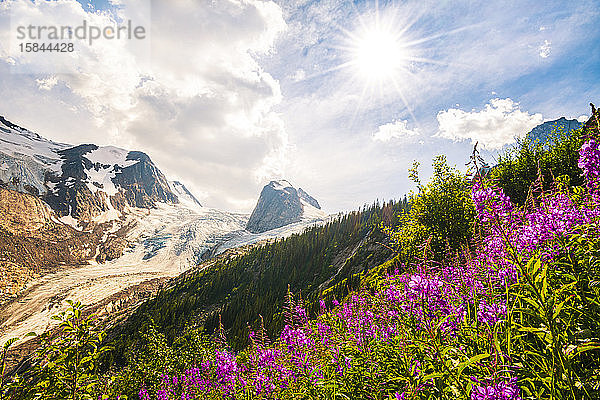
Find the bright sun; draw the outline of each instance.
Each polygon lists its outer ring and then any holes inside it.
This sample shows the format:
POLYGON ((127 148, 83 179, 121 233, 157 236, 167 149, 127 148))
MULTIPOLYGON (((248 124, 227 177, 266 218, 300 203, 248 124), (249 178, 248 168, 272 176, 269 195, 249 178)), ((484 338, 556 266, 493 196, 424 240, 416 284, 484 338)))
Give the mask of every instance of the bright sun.
POLYGON ((392 32, 381 29, 374 29, 363 33, 361 36, 356 38, 356 42, 353 51, 353 63, 361 75, 368 80, 373 81, 381 81, 391 79, 407 64, 400 38, 392 32))
POLYGON ((345 70, 351 73, 347 82, 358 90, 362 85, 362 90, 357 98, 357 111, 365 101, 370 103, 378 99, 383 102, 390 98, 401 99, 412 118, 416 121, 408 101, 415 88, 416 77, 423 72, 427 65, 448 65, 442 61, 424 57, 430 52, 425 43, 468 28, 464 27, 445 32, 431 34, 430 36, 421 36, 415 27, 419 22, 419 11, 408 6, 397 5, 389 5, 379 8, 379 0, 374 0, 374 9, 365 11, 359 15, 352 30, 340 27, 340 42, 332 47, 340 51, 341 57, 334 59, 342 61, 312 76, 326 75, 334 71, 345 70))

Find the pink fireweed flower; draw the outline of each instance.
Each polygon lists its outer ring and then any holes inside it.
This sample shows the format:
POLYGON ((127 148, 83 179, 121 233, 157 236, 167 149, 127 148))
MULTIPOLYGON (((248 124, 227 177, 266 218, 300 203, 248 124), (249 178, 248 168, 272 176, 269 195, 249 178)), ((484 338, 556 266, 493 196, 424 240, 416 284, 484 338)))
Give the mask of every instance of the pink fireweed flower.
MULTIPOLYGON (((474 385, 471 392, 471 400, 521 400, 520 391, 516 383, 516 378, 512 378, 507 381, 501 381, 495 384, 490 384, 474 385)), ((483 383, 473 377, 471 378, 474 382, 483 383)))
POLYGON ((480 301, 478 308, 478 321, 487 324, 492 327, 499 321, 503 320, 506 316, 507 309, 505 304, 501 302, 500 304, 490 304, 484 299, 480 301))
POLYGON ((590 190, 595 191, 598 189, 600 179, 600 143, 595 139, 590 139, 584 143, 580 150, 580 157, 578 165, 583 171, 583 174, 586 180, 587 185, 590 190))
POLYGON ((509 197, 504 192, 502 188, 496 186, 484 187, 478 182, 472 186, 472 199, 479 217, 484 224, 495 220, 506 223, 513 220, 512 216, 514 209, 509 197))
POLYGON ((149 394, 145 388, 141 388, 138 394, 140 399, 141 400, 150 400, 149 394))

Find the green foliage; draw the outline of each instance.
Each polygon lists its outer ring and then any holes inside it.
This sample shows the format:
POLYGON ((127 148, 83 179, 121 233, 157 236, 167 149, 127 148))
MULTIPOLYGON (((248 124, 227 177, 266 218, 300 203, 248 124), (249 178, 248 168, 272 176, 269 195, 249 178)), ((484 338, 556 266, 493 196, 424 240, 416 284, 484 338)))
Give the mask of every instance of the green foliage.
POLYGON ((117 370, 112 370, 105 374, 101 387, 101 393, 117 394, 124 398, 137 399, 140 388, 144 387, 150 392, 157 392, 161 387, 162 377, 165 373, 173 375, 184 371, 191 366, 196 365, 214 355, 215 344, 199 329, 191 329, 185 332, 173 342, 169 342, 164 335, 158 332, 151 321, 146 325, 140 328, 139 338, 132 347, 127 350, 125 355, 127 362, 125 366, 117 370))
POLYGON ((5 378, 5 374, 6 360, 8 353, 9 349, 13 344, 19 340, 18 338, 11 338, 3 344, 2 351, 2 356, 0 372, 0 399, 4 399, 4 393, 6 389, 4 384, 5 378))
MULTIPOLYGON (((520 281, 511 287, 508 294, 512 300, 511 311, 507 320, 506 339, 506 355, 521 362, 522 389, 533 398, 573 399, 593 398, 592 393, 599 394, 600 370, 600 289, 589 284, 600 280, 600 242, 597 236, 582 233, 570 236, 565 246, 566 251, 559 260, 551 263, 542 262, 537 256, 528 260, 520 260, 518 255, 514 254, 520 269, 520 281)), ((585 230, 597 230, 598 226, 587 226, 585 230)))
POLYGON ((430 182, 424 186, 420 185, 417 172, 418 164, 414 165, 410 173, 412 179, 419 183, 419 193, 411 195, 410 202, 411 206, 409 211, 405 212, 400 216, 399 229, 386 229, 393 244, 400 256, 400 261, 405 263, 416 259, 423 259, 430 250, 435 260, 440 261, 447 257, 448 251, 452 252, 468 245, 473 233, 473 224, 475 216, 475 210, 470 197, 470 184, 466 177, 457 170, 449 167, 444 156, 437 156, 433 162, 434 173, 430 182))
POLYGON ((580 186, 583 182, 581 171, 578 167, 579 150, 583 142, 582 128, 568 133, 560 129, 553 132, 550 136, 548 142, 544 143, 526 138, 521 140, 514 146, 506 150, 498 159, 497 165, 490 170, 490 178, 498 183, 514 203, 521 205, 525 203, 533 184, 537 181, 540 174, 543 179, 543 189, 548 190, 554 181, 553 177, 566 176, 571 186, 580 186))
POLYGON ((96 387, 100 381, 97 374, 99 359, 109 348, 101 345, 106 334, 96 326, 94 316, 83 317, 81 303, 68 301, 69 306, 67 310, 51 318, 60 321, 59 329, 60 333, 54 337, 49 333, 42 335, 42 343, 35 356, 32 367, 25 375, 15 377, 10 387, 10 398, 25 399, 95 399, 96 387))

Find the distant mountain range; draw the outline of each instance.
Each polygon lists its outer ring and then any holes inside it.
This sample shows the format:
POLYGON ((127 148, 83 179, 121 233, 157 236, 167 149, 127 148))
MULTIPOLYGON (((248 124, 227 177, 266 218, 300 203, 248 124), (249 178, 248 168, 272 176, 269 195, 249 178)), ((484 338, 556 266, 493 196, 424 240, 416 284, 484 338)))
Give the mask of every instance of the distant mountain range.
MULTIPOLYGON (((197 264, 202 260, 234 247, 248 245, 301 232, 308 226, 324 222, 327 217, 316 200, 301 189, 295 190, 287 181, 274 181, 266 186, 252 215, 222 211, 204 207, 181 181, 169 181, 146 153, 93 144, 70 145, 51 141, 0 116, 0 273, 0 303, 9 299, 37 277, 61 271, 64 266, 80 266, 81 276, 91 276, 83 270, 100 262, 132 278, 112 274, 120 283, 114 287, 124 287, 138 283, 136 271, 149 270, 156 276, 174 276, 197 264)), ((61 287, 58 281, 52 287, 61 287)))
POLYGON ((534 128, 527 134, 527 138, 544 143, 548 142, 551 138, 553 132, 562 131, 567 134, 574 130, 581 128, 584 124, 574 119, 569 120, 564 117, 558 118, 560 119, 545 122, 539 125, 534 128))
POLYGON ((111 146, 102 147, 92 144, 84 144, 75 146, 49 141, 37 134, 10 122, 0 116, 0 186, 9 189, 37 196, 47 203, 63 222, 72 222, 76 219, 82 223, 101 222, 119 218, 126 207, 154 208, 157 202, 176 204, 180 202, 176 191, 187 199, 200 205, 182 183, 170 183, 146 154, 138 151, 129 151, 111 146))

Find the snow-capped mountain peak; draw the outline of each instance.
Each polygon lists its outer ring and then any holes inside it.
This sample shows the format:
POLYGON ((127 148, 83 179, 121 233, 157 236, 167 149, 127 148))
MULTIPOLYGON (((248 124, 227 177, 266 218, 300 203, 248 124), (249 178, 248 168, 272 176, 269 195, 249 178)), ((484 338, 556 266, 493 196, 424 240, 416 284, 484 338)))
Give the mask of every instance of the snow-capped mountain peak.
POLYGON ((89 152, 85 156, 88 160, 95 164, 97 163, 104 166, 118 166, 122 168, 128 167, 137 163, 139 160, 132 160, 126 159, 130 151, 112 146, 103 146, 89 152))
POLYGON ((283 190, 287 188, 293 188, 293 186, 286 180, 282 180, 284 179, 280 180, 273 180, 267 185, 270 186, 276 190, 283 190))
POLYGON ((130 151, 112 146, 99 146, 92 144, 72 145, 56 143, 0 117, 0 186, 21 192, 38 196, 48 204, 59 216, 94 221, 100 218, 104 220, 109 214, 111 218, 118 217, 125 206, 145 208, 154 208, 156 202, 178 203, 177 197, 172 191, 167 180, 146 154, 138 151, 130 151))
POLYGON ((45 193, 47 189, 44 184, 46 172, 60 173, 62 161, 58 152, 69 147, 69 145, 50 141, 33 132, 14 124, 0 116, 0 185, 19 191, 37 195, 45 193))
POLYGON ((262 190, 256 206, 251 215, 246 228, 249 231, 253 233, 261 233, 303 220, 309 219, 309 220, 326 218, 326 214, 320 210, 320 206, 318 202, 304 191, 300 189, 296 190, 287 180, 279 180, 268 183, 262 190))

